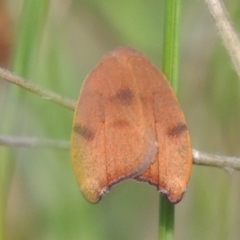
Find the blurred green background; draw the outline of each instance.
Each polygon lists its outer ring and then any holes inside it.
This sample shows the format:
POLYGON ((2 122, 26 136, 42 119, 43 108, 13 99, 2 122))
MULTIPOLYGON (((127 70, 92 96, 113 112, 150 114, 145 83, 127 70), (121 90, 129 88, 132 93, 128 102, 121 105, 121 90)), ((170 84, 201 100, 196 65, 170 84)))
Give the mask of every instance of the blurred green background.
MULTIPOLYGON (((161 67, 161 56, 163 25, 163 1, 149 0, 121 0, 116 1, 78 0, 29 0, 24 2, 19 0, 0 0, 0 61, 2 67, 8 68, 42 86, 50 89, 72 99, 77 100, 83 79, 100 59, 103 54, 120 45, 128 45, 145 53, 157 66, 161 67)), ((96 205, 89 204, 81 194, 72 169, 69 151, 49 149, 24 148, 20 149, 0 147, 2 199, 6 217, 4 225, 6 239, 16 240, 27 239, 78 239, 95 240, 122 239, 156 240, 158 232, 158 194, 155 188, 147 184, 127 181, 116 186, 96 205)), ((179 100, 185 114, 194 149, 231 156, 240 156, 240 82, 236 75, 227 52, 224 48, 204 1, 184 0, 182 8, 181 52, 180 68, 179 100)), ((188 189, 182 201, 176 205, 175 240, 239 239, 240 233, 239 225, 240 221, 240 174, 227 169, 194 166, 188 189)), ((70 139, 73 112, 6 82, 0 80, 0 134, 31 136, 58 139, 70 139)), ((240 0, 232 0, 225 3, 236 29, 240 33, 240 0)))

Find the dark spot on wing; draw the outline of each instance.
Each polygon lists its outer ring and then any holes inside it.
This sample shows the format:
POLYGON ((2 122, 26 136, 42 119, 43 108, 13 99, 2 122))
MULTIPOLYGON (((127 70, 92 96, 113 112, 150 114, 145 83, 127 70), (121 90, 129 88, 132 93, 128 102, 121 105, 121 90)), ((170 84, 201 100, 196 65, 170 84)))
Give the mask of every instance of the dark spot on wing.
POLYGON ((115 98, 120 101, 123 105, 130 105, 132 103, 134 96, 133 92, 128 88, 124 88, 124 89, 118 91, 114 97, 115 98))
POLYGON ((168 136, 172 137, 176 137, 178 136, 182 133, 186 131, 187 129, 186 125, 183 123, 179 123, 179 124, 170 129, 169 128, 168 135, 168 136))
POLYGON ((128 126, 129 126, 129 122, 125 120, 121 119, 117 120, 116 120, 112 123, 112 127, 113 126, 117 128, 122 128, 128 126))
POLYGON ((93 140, 95 135, 91 130, 84 126, 79 125, 75 125, 73 128, 73 131, 78 134, 84 138, 89 141, 92 141, 93 140))

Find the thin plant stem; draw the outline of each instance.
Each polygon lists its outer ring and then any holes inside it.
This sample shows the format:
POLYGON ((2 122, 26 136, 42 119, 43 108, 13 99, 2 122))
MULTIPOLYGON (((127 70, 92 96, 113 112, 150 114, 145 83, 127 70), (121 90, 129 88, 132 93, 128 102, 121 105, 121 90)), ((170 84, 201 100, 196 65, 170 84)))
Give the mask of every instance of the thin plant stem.
POLYGON ((210 166, 214 167, 223 168, 228 171, 235 170, 236 170, 240 171, 240 158, 238 157, 233 157, 221 155, 213 154, 206 153, 198 150, 193 149, 192 151, 193 155, 193 161, 195 165, 206 166, 210 166))
MULTIPOLYGON (((175 92, 177 92, 178 80, 179 50, 179 44, 180 22, 180 14, 181 0, 165 0, 164 5, 164 29, 163 52, 163 71, 169 80, 174 89, 175 92)), ((174 236, 174 205, 167 200, 165 196, 160 195, 159 214, 159 239, 164 240, 172 240, 174 236)))
MULTIPOLYGON (((16 136, 0 136, 0 146, 19 148, 53 148, 65 150, 70 150, 70 142, 67 140, 59 140, 44 138, 16 136)), ((193 149, 192 151, 193 159, 193 163, 196 165, 202 166, 215 167, 220 168, 228 170, 226 171, 235 170, 240 171, 240 157, 234 157, 208 153, 193 149)))
POLYGON ((228 52, 230 56, 235 69, 238 75, 238 76, 240 80, 240 40, 238 35, 236 31, 230 21, 229 16, 222 0, 206 0, 205 1, 214 20, 216 24, 216 26, 223 41, 224 45, 228 52))
POLYGON ((0 136, 0 145, 10 147, 15 147, 20 148, 18 147, 33 148, 54 148, 58 149, 69 150, 70 146, 70 142, 67 140, 58 140, 42 138, 31 137, 27 137, 19 136, 21 137, 13 136, 0 136))
POLYGON ((174 205, 167 200, 165 196, 161 195, 160 200, 160 234, 159 239, 165 239, 169 240, 173 239, 174 229, 174 215, 175 208, 174 210, 174 205))
POLYGON ((75 109, 75 101, 71 100, 60 95, 47 89, 45 89, 33 83, 34 82, 27 81, 23 78, 5 69, 1 68, 0 69, 0 78, 15 84, 44 98, 45 99, 50 100, 56 103, 73 110, 75 109))
POLYGON ((169 0, 171 1, 166 0, 164 3, 165 7, 164 8, 164 28, 163 51, 163 60, 162 69, 164 73, 167 77, 171 84, 175 92, 176 93, 177 93, 178 83, 178 75, 179 55, 179 51, 180 25, 180 11, 181 1, 175 0, 169 0))

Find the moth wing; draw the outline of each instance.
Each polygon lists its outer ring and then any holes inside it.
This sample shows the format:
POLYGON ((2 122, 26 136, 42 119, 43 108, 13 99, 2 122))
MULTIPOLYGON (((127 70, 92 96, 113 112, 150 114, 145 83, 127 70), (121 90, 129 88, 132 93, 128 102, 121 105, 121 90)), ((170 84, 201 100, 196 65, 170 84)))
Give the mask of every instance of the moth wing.
POLYGON ((75 110, 71 140, 71 154, 73 167, 80 187, 85 197, 92 202, 98 202, 100 193, 106 191, 107 181, 106 170, 105 147, 104 137, 105 138, 104 130, 105 126, 104 119, 104 115, 102 103, 102 96, 91 90, 88 81, 85 81, 80 94, 75 110))
POLYGON ((192 163, 192 157, 190 140, 185 121, 184 116, 171 87, 164 75, 154 66, 150 62, 143 54, 133 50, 128 62, 137 79, 145 118, 149 127, 150 127, 155 134, 156 140, 158 144, 158 152, 155 160, 145 172, 136 178, 138 181, 146 181, 156 186, 162 192, 167 195, 168 199, 172 202, 177 202, 181 200, 182 196, 185 191, 190 175, 192 163))
POLYGON ((163 76, 164 80, 161 85, 161 91, 154 92, 154 112, 156 124, 156 134, 159 146, 158 161, 159 180, 158 189, 167 196, 170 201, 176 203, 180 201, 186 189, 187 184, 190 177, 192 165, 192 154, 189 134, 186 125, 185 118, 167 79, 163 76))
POLYGON ((110 54, 106 55, 86 79, 83 85, 79 100, 76 107, 74 119, 71 147, 73 165, 78 179, 79 184, 86 198, 92 202, 96 202, 100 200, 101 196, 114 184, 124 179, 135 177, 145 171, 154 160, 157 150, 155 135, 146 123, 143 113, 141 102, 135 80, 126 63, 126 59, 117 52, 113 52, 110 54))

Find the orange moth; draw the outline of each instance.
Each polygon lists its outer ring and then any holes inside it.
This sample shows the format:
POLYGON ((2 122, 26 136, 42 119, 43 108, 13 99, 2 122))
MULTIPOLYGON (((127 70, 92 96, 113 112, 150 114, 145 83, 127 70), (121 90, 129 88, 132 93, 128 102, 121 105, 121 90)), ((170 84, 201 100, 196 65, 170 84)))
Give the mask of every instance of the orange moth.
POLYGON ((83 84, 75 110, 71 143, 71 149, 72 161, 79 185, 86 198, 91 202, 96 203, 115 184, 125 179, 134 179, 148 182, 156 186, 159 191, 167 195, 168 200, 175 203, 181 200, 191 173, 192 157, 189 135, 183 114, 172 89, 168 81, 161 71, 156 68, 143 54, 129 47, 120 47, 106 54, 86 78, 83 84))

